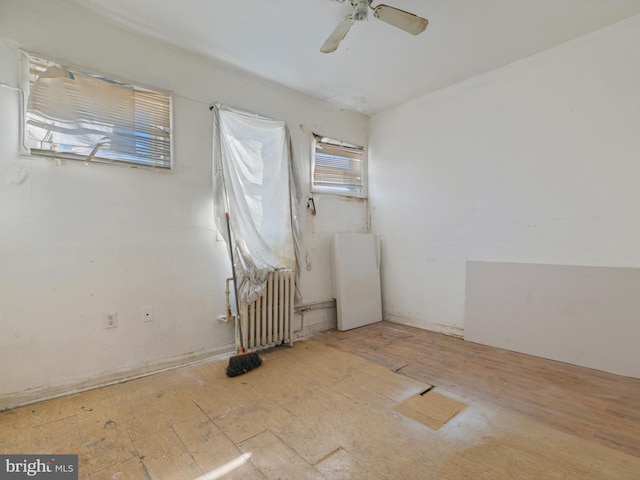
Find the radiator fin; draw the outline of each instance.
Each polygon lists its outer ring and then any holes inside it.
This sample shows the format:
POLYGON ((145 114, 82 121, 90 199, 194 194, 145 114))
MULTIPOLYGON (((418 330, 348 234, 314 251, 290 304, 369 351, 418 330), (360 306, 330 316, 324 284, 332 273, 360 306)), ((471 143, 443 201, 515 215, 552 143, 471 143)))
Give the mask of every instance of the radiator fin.
MULTIPOLYGON (((252 349, 257 349, 280 344, 288 344, 293 347, 293 321, 295 282, 294 272, 290 270, 278 270, 269 275, 264 294, 249 305, 241 304, 241 315, 243 338, 245 347, 252 349)), ((239 332, 236 330, 236 337, 239 341, 239 332)))

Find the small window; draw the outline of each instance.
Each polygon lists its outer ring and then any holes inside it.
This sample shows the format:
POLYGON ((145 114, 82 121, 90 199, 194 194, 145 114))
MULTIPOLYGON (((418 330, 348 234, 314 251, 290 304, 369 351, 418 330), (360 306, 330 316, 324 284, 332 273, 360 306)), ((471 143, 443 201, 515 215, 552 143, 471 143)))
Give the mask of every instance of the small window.
POLYGON ((326 192, 346 195, 365 196, 364 175, 364 148, 334 139, 314 135, 314 158, 312 172, 312 191, 317 192, 326 192))
POLYGON ((25 53, 23 85, 29 96, 25 106, 24 144, 30 154, 89 162, 110 163, 171 169, 171 95, 121 82, 75 68, 66 66, 25 53))

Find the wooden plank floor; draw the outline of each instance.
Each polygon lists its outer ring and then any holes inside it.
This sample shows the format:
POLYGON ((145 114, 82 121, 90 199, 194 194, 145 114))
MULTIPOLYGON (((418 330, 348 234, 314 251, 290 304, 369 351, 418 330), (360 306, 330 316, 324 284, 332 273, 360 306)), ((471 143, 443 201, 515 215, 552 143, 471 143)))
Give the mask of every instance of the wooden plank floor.
MULTIPOLYGON (((461 339, 387 322, 381 322, 364 328, 343 332, 334 330, 316 334, 314 340, 354 354, 414 379, 428 383, 455 393, 465 400, 480 400, 565 432, 635 456, 640 458, 640 380, 544 359, 468 342, 461 339)), ((640 361, 639 357, 628 361, 640 361)))
POLYGON ((637 479, 640 468, 639 442, 640 408, 640 381, 515 354, 385 322, 348 332, 327 331, 295 345, 262 353, 264 365, 248 374, 230 379, 225 376, 226 361, 211 361, 112 386, 44 402, 0 413, 0 453, 78 453, 80 479, 195 479, 207 474, 209 478, 242 479, 502 479, 637 479), (437 431, 397 412, 394 407, 433 384, 438 392, 468 405, 437 431), (231 471, 220 473, 225 464, 231 471))

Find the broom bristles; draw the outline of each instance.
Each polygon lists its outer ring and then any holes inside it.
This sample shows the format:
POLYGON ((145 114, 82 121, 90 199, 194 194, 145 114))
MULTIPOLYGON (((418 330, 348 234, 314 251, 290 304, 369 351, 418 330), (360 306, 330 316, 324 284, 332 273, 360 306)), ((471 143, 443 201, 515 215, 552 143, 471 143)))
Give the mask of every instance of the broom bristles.
POLYGON ((262 361, 258 354, 254 352, 243 352, 230 357, 228 366, 226 372, 227 376, 234 377, 248 372, 258 367, 262 364, 262 361))

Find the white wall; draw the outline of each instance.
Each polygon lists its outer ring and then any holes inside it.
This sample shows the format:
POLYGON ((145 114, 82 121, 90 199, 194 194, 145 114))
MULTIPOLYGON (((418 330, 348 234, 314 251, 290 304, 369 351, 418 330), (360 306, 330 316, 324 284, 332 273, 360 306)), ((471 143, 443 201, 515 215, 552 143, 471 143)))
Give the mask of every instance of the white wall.
MULTIPOLYGON (((574 265, 640 267, 640 225, 638 209, 640 202, 640 15, 626 21, 372 117, 369 137, 370 187, 372 231, 381 233, 383 244, 383 299, 386 318, 425 328, 460 334, 464 326, 466 260, 574 265)), ((629 332, 640 341, 638 328, 629 332)))
MULTIPOLYGON (((56 0, 3 0, 0 15, 0 83, 19 86, 18 52, 20 48, 137 83, 174 92, 174 124, 175 170, 166 172, 65 162, 58 166, 48 159, 18 156, 19 118, 19 93, 0 86, 0 408, 230 350, 233 342, 233 328, 215 319, 224 312, 224 279, 231 274, 224 243, 216 241, 211 194, 211 115, 207 104, 217 101, 288 122, 304 191, 309 192, 310 137, 299 126, 351 142, 366 144, 367 120, 359 115, 339 111, 304 96, 149 39, 142 38, 56 0), (117 311, 120 325, 111 331, 103 329, 103 312, 117 311), (16 168, 26 169, 28 180, 18 185, 9 181, 16 168), (141 306, 153 305, 154 322, 142 323, 141 306)), ((318 195, 318 217, 309 220, 305 200, 300 208, 311 271, 303 267, 302 290, 304 303, 331 300, 329 237, 334 232, 368 228, 368 204, 318 195)), ((325 327, 335 316, 335 310, 305 316, 307 330, 325 327)))

